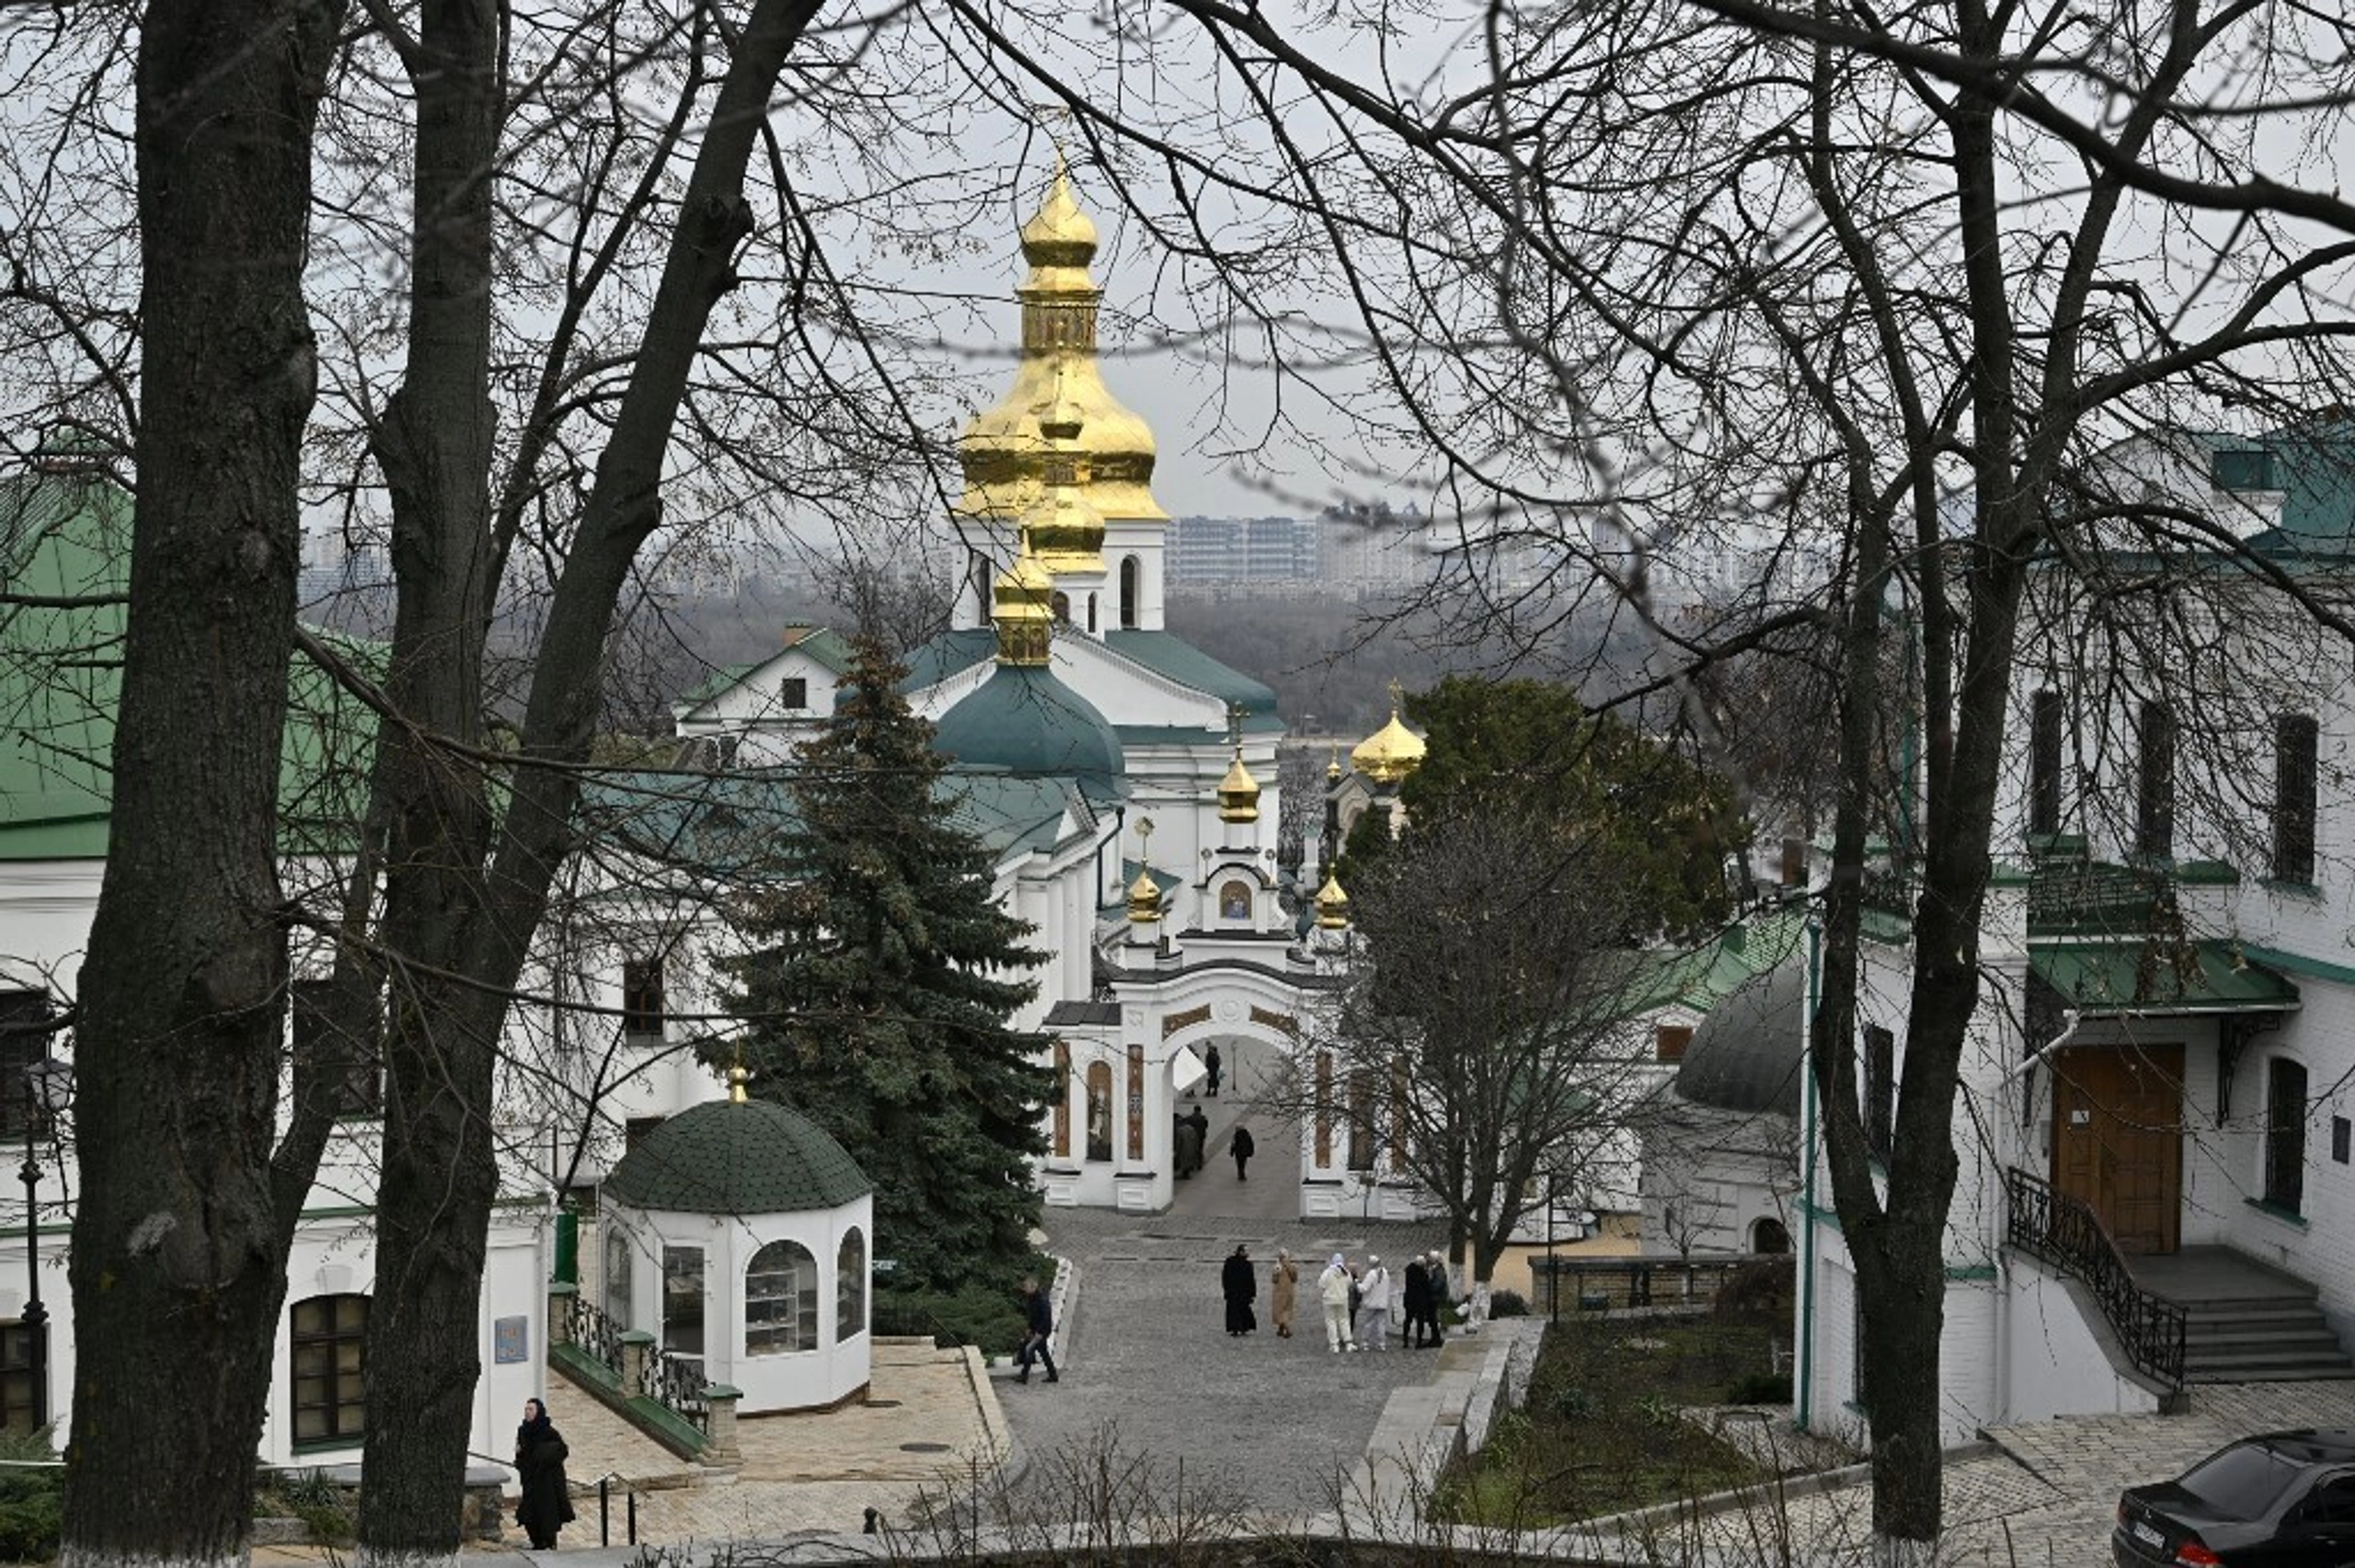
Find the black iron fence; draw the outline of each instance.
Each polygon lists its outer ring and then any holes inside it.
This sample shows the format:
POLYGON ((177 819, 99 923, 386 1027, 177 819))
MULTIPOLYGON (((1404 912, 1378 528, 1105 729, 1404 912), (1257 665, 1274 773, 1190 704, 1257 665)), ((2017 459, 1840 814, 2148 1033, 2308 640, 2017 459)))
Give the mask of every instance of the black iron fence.
POLYGON ((605 1367, 618 1380, 624 1370, 620 1327, 597 1306, 578 1294, 571 1299, 567 1318, 570 1343, 583 1353, 605 1367))
POLYGON ((2185 1381, 2187 1319, 2183 1307, 2153 1294, 2134 1280, 2126 1260, 2090 1207, 2025 1171, 2007 1170, 2005 1174, 2008 1243, 2080 1278, 2089 1288, 2134 1367, 2175 1390, 2185 1381))
POLYGON ((707 1383, 702 1358, 672 1356, 658 1346, 647 1347, 644 1374, 645 1393, 703 1431, 709 1433, 708 1406, 702 1391, 707 1383))

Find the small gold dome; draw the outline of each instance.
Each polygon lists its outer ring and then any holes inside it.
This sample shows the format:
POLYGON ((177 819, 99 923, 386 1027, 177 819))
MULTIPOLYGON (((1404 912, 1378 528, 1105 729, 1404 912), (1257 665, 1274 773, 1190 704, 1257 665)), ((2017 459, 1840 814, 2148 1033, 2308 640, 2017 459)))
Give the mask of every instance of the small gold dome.
POLYGON ((1396 704, 1386 725, 1351 751, 1352 766, 1379 784, 1395 784, 1411 773, 1426 757, 1426 743, 1401 722, 1396 704))
POLYGON ((1326 776, 1328 784, 1338 784, 1344 775, 1344 771, 1340 761, 1338 746, 1337 741, 1332 748, 1326 776))
POLYGON ((1349 898, 1329 871, 1327 876, 1315 900, 1316 927, 1327 930, 1345 929, 1350 924, 1349 898))
POLYGON ((1238 746, 1230 766, 1216 791, 1221 821, 1232 823, 1248 823, 1258 820, 1260 787, 1245 764, 1238 746))
POLYGON ((1127 890, 1128 918, 1134 924, 1147 924, 1160 920, 1160 891, 1150 872, 1149 867, 1142 868, 1127 890))
POLYGON ((1097 226, 1077 202, 1068 178, 1067 169, 1059 157, 1053 182, 1039 211, 1018 230, 1024 258, 1034 267, 1086 267, 1093 258, 1099 240, 1097 226))
POLYGON ((997 637, 997 658, 1003 664, 1042 667, 1050 661, 1049 644, 1052 616, 1053 578, 1044 566, 1027 549, 994 582, 993 619, 997 637))

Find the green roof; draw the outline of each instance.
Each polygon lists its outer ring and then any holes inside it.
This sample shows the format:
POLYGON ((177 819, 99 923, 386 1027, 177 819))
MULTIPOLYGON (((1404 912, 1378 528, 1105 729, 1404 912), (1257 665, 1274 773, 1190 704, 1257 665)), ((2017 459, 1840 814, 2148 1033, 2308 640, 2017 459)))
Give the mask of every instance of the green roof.
POLYGON ((1167 631, 1109 630, 1103 638, 1109 648, 1188 688, 1215 695, 1230 706, 1242 706, 1250 715, 1275 714, 1276 695, 1269 686, 1238 672, 1167 631))
MULTIPOLYGON (((0 483, 0 576, 16 594, 85 602, 0 605, 0 861, 102 859, 107 854, 115 718, 119 699, 133 512, 131 496, 103 477, 34 473, 0 483)), ((290 709, 283 732, 280 796, 281 844, 292 853, 327 851, 344 844, 366 785, 373 747, 373 715, 299 650, 289 677, 290 709)), ((380 645, 314 631, 314 635, 372 679, 381 675, 385 652, 380 645)))
POLYGON ((1120 741, 1097 708, 1043 667, 1002 665, 976 690, 963 697, 940 716, 936 727, 934 750, 965 766, 1002 769, 1017 775, 1070 777, 1100 799, 1118 795, 1126 764, 1120 741))
POLYGON ((781 651, 754 660, 718 667, 703 681, 682 695, 674 706, 689 707, 704 704, 733 688, 787 652, 799 652, 838 677, 847 672, 854 658, 849 640, 829 627, 801 625, 786 628, 781 651))
POLYGON ((995 632, 989 627, 944 632, 909 653, 905 661, 909 672, 897 688, 902 694, 912 694, 932 687, 959 672, 994 658, 996 647, 995 632))
POLYGON ((741 1103, 714 1102, 694 1106, 664 1121, 629 1150, 610 1174, 604 1189, 615 1199, 639 1209, 738 1216, 828 1210, 872 1191, 872 1185, 839 1143, 808 1118, 782 1105, 756 1100, 741 1103))
POLYGON ((2236 944, 2221 939, 2177 943, 2155 937, 2144 940, 2053 941, 2030 944, 2029 973, 2058 994, 2063 1005, 2095 1017, 2138 1013, 2166 1015, 2295 1010, 2301 1001, 2297 988, 2287 979, 2246 958, 2236 944))
POLYGON ((1629 1017, 1674 1004, 1704 1014, 1757 976, 1770 972, 1798 949, 1805 931, 1805 916, 1794 910, 1773 910, 1729 925, 1712 940, 1691 948, 1641 954, 1624 1004, 1629 1017))

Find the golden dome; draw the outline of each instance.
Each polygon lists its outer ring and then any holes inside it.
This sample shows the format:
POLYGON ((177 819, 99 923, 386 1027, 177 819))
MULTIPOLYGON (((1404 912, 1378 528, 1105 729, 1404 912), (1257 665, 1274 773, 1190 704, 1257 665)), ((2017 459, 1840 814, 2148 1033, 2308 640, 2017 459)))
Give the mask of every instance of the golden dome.
POLYGON ((1017 519, 1036 504, 1060 467, 1078 485, 1100 517, 1166 521, 1149 486, 1157 450, 1150 427, 1106 389, 1097 364, 1097 314, 1101 293, 1087 271, 1097 247, 1097 227, 1077 203, 1061 165, 1040 211, 1021 229, 1022 250, 1031 270, 1016 294, 1022 307, 1022 356, 1012 384, 998 404, 972 418, 962 436, 960 456, 966 488, 956 508, 961 515, 1017 519))
POLYGON ((1160 920, 1160 891, 1148 868, 1142 866, 1138 875, 1127 889, 1128 917, 1132 923, 1147 924, 1160 920))
POLYGON ((1329 870, 1327 877, 1315 899, 1316 927, 1327 930, 1345 929, 1350 922, 1350 899, 1329 870))
POLYGON ((1041 668, 1050 662, 1049 642, 1052 617, 1053 578, 1028 549, 994 582, 994 624, 996 633, 998 663, 1041 668))
POLYGON ((1246 765, 1238 745, 1231 764, 1216 791, 1221 820, 1231 823, 1248 823, 1258 820, 1260 787, 1246 765))
POLYGON ((1332 748, 1326 776, 1329 784, 1337 783, 1345 775, 1339 758, 1339 749, 1337 741, 1332 748))
POLYGON ((1051 578, 1068 575, 1102 575, 1106 569, 1102 552, 1106 526, 1103 515, 1089 500, 1081 485, 1060 474, 1042 489, 1034 503, 1022 514, 1021 528, 1027 548, 1051 578))
POLYGON ((1422 738, 1413 734, 1400 720, 1396 704, 1385 726, 1353 750, 1350 758, 1354 768, 1379 784, 1395 784, 1415 771, 1426 755, 1426 745, 1422 738))

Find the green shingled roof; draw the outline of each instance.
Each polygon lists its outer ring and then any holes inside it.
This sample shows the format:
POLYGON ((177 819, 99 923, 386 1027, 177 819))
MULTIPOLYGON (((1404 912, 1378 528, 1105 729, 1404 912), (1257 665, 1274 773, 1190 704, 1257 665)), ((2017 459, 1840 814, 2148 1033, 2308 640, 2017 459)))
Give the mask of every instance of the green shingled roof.
POLYGON ((741 1216, 830 1209, 871 1192, 872 1185, 839 1142, 800 1114, 770 1102, 719 1102, 695 1105, 670 1118, 640 1140, 615 1168, 604 1187, 611 1198, 643 1210, 741 1216))

